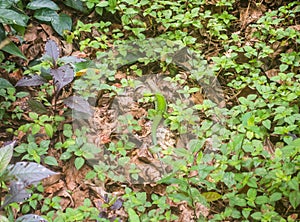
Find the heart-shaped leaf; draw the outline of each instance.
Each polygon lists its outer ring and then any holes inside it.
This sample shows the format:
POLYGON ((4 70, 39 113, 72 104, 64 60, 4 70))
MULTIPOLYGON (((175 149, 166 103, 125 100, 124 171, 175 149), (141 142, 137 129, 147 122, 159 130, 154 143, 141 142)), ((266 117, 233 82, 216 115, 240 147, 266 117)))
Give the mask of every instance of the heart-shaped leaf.
POLYGON ((14 24, 21 26, 26 27, 29 17, 23 14, 13 11, 14 10, 0 8, 0 23, 15 25, 14 24))
POLYGON ((39 9, 35 11, 34 16, 37 19, 41 21, 47 22, 51 22, 52 19, 58 18, 58 13, 54 10, 46 8, 41 8, 43 9, 39 9))
POLYGON ((58 17, 54 17, 53 21, 52 19, 51 22, 52 26, 57 33, 61 36, 63 36, 65 30, 71 31, 72 25, 72 21, 71 17, 65 14, 59 14, 59 16, 58 17))
POLYGON ((33 10, 41 9, 42 8, 46 8, 54 10, 58 10, 60 9, 57 4, 50 0, 35 0, 31 1, 31 2, 27 4, 26 8, 33 10))

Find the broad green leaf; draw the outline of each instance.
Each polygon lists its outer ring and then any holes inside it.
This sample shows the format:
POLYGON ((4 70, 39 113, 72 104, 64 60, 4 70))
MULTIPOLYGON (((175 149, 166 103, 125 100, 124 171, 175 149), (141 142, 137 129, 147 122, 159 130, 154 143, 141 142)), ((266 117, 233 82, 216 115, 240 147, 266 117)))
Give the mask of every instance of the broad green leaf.
POLYGON ((0 8, 0 23, 8 24, 12 25, 13 24, 19 25, 25 27, 27 26, 27 24, 29 17, 23 14, 13 11, 14 10, 0 8))
POLYGON ((248 218, 252 210, 251 208, 244 208, 242 211, 242 215, 246 218, 248 218))
POLYGON ((53 10, 58 10, 60 9, 57 4, 50 0, 33 0, 33 1, 29 3, 26 7, 27 8, 33 10, 39 10, 37 9, 47 8, 53 10))
POLYGON ((45 124, 44 128, 45 126, 45 131, 47 135, 51 138, 53 137, 53 132, 54 134, 53 128, 51 124, 45 124))
POLYGON ((5 46, 0 50, 2 50, 12 55, 18 56, 19 57, 25 60, 27 60, 27 58, 25 56, 17 46, 12 42, 11 42, 5 46))
POLYGON ((50 22, 55 19, 58 19, 59 16, 56 11, 50 9, 46 9, 46 8, 44 9, 40 9, 35 11, 34 16, 34 18, 38 19, 38 20, 46 22, 50 22))
POLYGON ((233 136, 232 141, 233 149, 237 151, 240 149, 241 149, 244 139, 245 135, 243 134, 240 134, 233 136))
POLYGON ((296 209, 300 204, 300 196, 298 191, 294 191, 290 193, 289 196, 289 200, 293 208, 296 209))
POLYGON ((230 204, 238 206, 243 207, 247 205, 246 202, 246 200, 236 196, 231 199, 230 200, 230 204))
POLYGON ((64 3, 66 5, 74 9, 82 12, 86 12, 86 9, 83 5, 83 4, 81 0, 65 0, 64 3))
POLYGON ((207 202, 212 202, 218 200, 223 196, 216 192, 205 192, 200 195, 204 196, 207 202))
POLYGON ((260 221, 262 216, 262 213, 260 212, 256 212, 252 214, 251 213, 251 217, 256 220, 260 221))
POLYGON ((280 72, 283 72, 287 70, 289 66, 286 64, 282 64, 279 66, 280 72))
POLYGON ((270 197, 270 202, 274 202, 280 200, 282 197, 282 193, 276 192, 277 193, 273 193, 270 197))
POLYGON ((14 88, 14 86, 7 80, 3 78, 0 78, 0 89, 10 88, 14 88))
POLYGON ((271 127, 271 122, 268 118, 267 120, 262 121, 263 126, 265 126, 269 131, 271 127))
POLYGON ((15 142, 15 141, 7 145, 2 148, 0 148, 0 174, 5 170, 9 163, 12 157, 13 153, 13 149, 15 142))
POLYGON ((54 166, 58 166, 58 163, 55 157, 49 156, 48 156, 44 158, 44 162, 49 165, 54 166))
POLYGON ((58 17, 54 17, 54 18, 51 22, 52 26, 57 33, 61 36, 63 36, 66 30, 71 31, 72 25, 72 21, 71 17, 65 14, 61 13, 58 17))
POLYGON ((108 1, 102 1, 95 6, 99 7, 107 7, 109 5, 108 1))
POLYGON ((255 201, 255 203, 260 205, 263 204, 268 203, 269 202, 269 198, 266 196, 258 196, 255 201))
POLYGON ((29 117, 33 120, 37 120, 39 116, 38 115, 37 113, 33 112, 29 112, 29 117))
POLYGON ((252 188, 251 188, 247 191, 247 195, 250 199, 254 199, 257 195, 257 190, 252 188))
POLYGON ((33 124, 31 129, 31 133, 34 135, 38 133, 40 131, 41 127, 39 124, 33 124))
POLYGON ((76 169, 78 170, 83 166, 85 162, 84 158, 80 157, 77 157, 74 162, 76 169))
POLYGON ((10 8, 13 4, 14 2, 10 0, 1 0, 0 3, 0 8, 4 9, 5 8, 10 8))
POLYGON ((137 214, 132 208, 129 208, 127 214, 128 212, 129 220, 131 222, 140 222, 139 216, 137 214))

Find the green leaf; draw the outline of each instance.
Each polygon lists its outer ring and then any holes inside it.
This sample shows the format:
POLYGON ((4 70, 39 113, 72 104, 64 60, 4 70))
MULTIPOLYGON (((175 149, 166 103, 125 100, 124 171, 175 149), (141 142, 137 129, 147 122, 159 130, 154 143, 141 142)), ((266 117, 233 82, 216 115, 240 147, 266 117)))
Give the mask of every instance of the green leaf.
POLYGON ((255 189, 251 188, 247 191, 247 195, 250 199, 254 199, 255 198, 257 194, 257 190, 255 189))
POLYGON ((261 205, 269 202, 269 198, 266 196, 258 196, 255 201, 256 204, 261 205))
POLYGON ((48 156, 44 158, 44 162, 49 165, 54 166, 58 166, 58 162, 57 162, 56 158, 55 158, 51 156, 48 156))
POLYGON ((0 50, 2 50, 12 55, 18 56, 19 57, 25 60, 27 60, 27 58, 25 56, 17 46, 12 42, 11 42, 5 46, 0 50))
POLYGON ((0 2, 0 8, 9 8, 15 3, 13 1, 9 0, 3 0, 1 1, 0 2))
POLYGON ((140 222, 139 216, 137 215, 135 211, 131 208, 129 208, 127 214, 128 212, 129 220, 131 222, 140 222))
POLYGON ((53 10, 58 10, 60 9, 57 4, 50 0, 33 0, 33 1, 29 3, 26 7, 27 8, 33 10, 37 10, 43 8, 47 8, 53 10))
POLYGON ((263 126, 265 126, 269 131, 271 127, 271 122, 268 118, 267 120, 262 121, 263 126))
POLYGON ((53 137, 53 132, 54 134, 53 128, 51 124, 45 124, 44 128, 45 126, 45 131, 47 135, 51 138, 53 137))
POLYGON ((212 202, 218 200, 223 196, 216 192, 205 192, 200 195, 204 196, 207 202, 212 202))
POLYGON ((29 112, 29 117, 33 120, 37 120, 38 118, 38 114, 34 112, 29 112))
POLYGON ((56 11, 50 9, 46 9, 46 8, 44 9, 40 9, 35 11, 34 16, 34 18, 38 19, 38 20, 46 22, 50 22, 55 19, 58 19, 59 16, 56 11))
POLYGON ((279 68, 281 73, 282 72, 283 72, 287 70, 289 66, 286 64, 281 64, 279 68))
POLYGON ((257 188, 257 182, 255 178, 256 177, 253 177, 249 179, 247 183, 248 186, 253 188, 257 188))
POLYGON ((246 218, 248 218, 252 210, 251 208, 244 208, 242 211, 242 215, 246 218))
POLYGON ((31 133, 34 135, 38 133, 39 132, 41 127, 40 126, 39 124, 33 124, 31 129, 31 133))
POLYGON ((260 221, 262 216, 262 213, 260 212, 256 212, 252 214, 251 213, 251 217, 256 220, 260 221))
POLYGON ((95 6, 99 7, 106 7, 110 4, 106 1, 102 1, 95 6))
POLYGON ((293 179, 288 182, 288 186, 292 189, 296 191, 299 191, 299 182, 297 178, 298 177, 294 177, 293 179))
POLYGON ((240 134, 233 136, 232 141, 233 149, 237 151, 240 149, 241 149, 244 139, 245 135, 243 134, 240 134))
POLYGON ((67 15, 62 13, 61 15, 60 13, 58 17, 54 17, 52 21, 51 22, 52 26, 57 33, 61 36, 63 36, 65 30, 71 31, 72 25, 72 21, 71 17, 67 15))
POLYGON ((230 204, 243 207, 247 205, 246 202, 246 200, 236 196, 231 199, 230 200, 230 204))
POLYGON ((298 191, 294 191, 290 193, 289 196, 289 200, 293 208, 296 209, 300 204, 300 196, 298 191))
POLYGON ((81 0, 65 0, 64 3, 66 5, 74 9, 82 12, 86 12, 86 9, 85 9, 81 0))
POLYGON ((15 11, 8 9, 4 9, 0 8, 0 23, 8 24, 12 25, 13 24, 19 25, 25 27, 27 26, 27 24, 29 17, 23 14, 15 12, 15 11))
POLYGON ((11 143, 10 144, 5 146, 2 148, 0 148, 0 174, 5 170, 11 159, 13 154, 13 149, 15 142, 15 141, 11 143))
POLYGON ((77 157, 74 162, 76 169, 78 170, 83 166, 85 162, 84 158, 80 157, 77 157))
POLYGON ((273 193, 270 197, 270 202, 274 202, 280 200, 282 197, 282 193, 276 192, 277 193, 273 193))
POLYGON ((3 78, 0 78, 0 89, 7 88, 14 88, 14 86, 7 80, 3 78))

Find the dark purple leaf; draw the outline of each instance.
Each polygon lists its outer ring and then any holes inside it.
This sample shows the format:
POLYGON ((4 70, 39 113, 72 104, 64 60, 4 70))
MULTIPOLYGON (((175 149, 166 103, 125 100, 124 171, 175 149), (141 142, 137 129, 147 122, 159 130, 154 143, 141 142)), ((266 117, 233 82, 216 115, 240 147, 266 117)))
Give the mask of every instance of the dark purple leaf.
POLYGON ((37 86, 41 85, 46 82, 46 80, 40 76, 38 75, 33 75, 29 76, 25 76, 16 83, 16 86, 37 86))
POLYGON ((113 210, 117 210, 121 208, 123 203, 124 202, 120 199, 117 199, 113 205, 108 209, 113 210))
POLYGON ((64 65, 56 69, 51 69, 50 72, 53 77, 56 87, 56 94, 58 94, 63 87, 71 82, 74 78, 74 71, 71 67, 70 65, 64 65))
POLYGON ((15 181, 10 183, 9 192, 6 196, 5 200, 2 207, 3 207, 13 202, 22 202, 31 196, 25 189, 28 184, 26 184, 21 181, 15 181))
POLYGON ((8 167, 8 176, 14 177, 23 182, 24 184, 29 185, 34 184, 39 181, 52 175, 56 174, 56 173, 37 163, 31 162, 17 162, 16 164, 10 165, 8 167))
POLYGON ((101 211, 99 214, 99 218, 108 218, 108 214, 104 211, 101 211))
POLYGON ((70 108, 79 112, 89 114, 87 115, 92 115, 93 113, 88 102, 82 98, 78 96, 72 96, 64 100, 64 103, 70 108))
POLYGON ((52 58, 54 64, 56 64, 56 62, 59 57, 59 48, 55 41, 51 40, 48 40, 45 46, 45 55, 48 56, 52 58))
POLYGON ((28 214, 23 216, 22 216, 18 218, 17 218, 16 222, 47 222, 47 220, 46 220, 42 217, 38 215, 32 214, 28 214))

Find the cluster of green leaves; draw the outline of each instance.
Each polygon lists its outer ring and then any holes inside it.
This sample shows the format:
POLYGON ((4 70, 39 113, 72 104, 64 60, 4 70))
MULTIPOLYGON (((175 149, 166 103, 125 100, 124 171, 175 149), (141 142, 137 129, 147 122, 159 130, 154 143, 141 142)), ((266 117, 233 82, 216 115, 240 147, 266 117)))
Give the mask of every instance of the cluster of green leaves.
MULTIPOLYGON (((4 29, 4 25, 9 25, 11 29, 10 35, 19 35, 20 38, 25 33, 29 19, 28 13, 25 13, 25 10, 30 10, 34 12, 33 17, 41 22, 50 23, 54 29, 59 35, 63 36, 66 31, 70 31, 72 27, 72 21, 71 17, 63 13, 57 13, 60 9, 58 5, 52 1, 40 0, 34 0, 26 4, 25 1, 19 0, 3 0, 0 4, 0 42, 3 44, 0 49, 6 52, 20 57, 26 60, 26 58, 15 44, 11 42, 6 38, 7 34, 4 29)), ((65 4, 70 6, 78 10, 85 11, 81 3, 74 4, 70 4, 71 1, 66 1, 65 4)))
POLYGON ((20 120, 22 115, 23 111, 19 106, 13 106, 13 104, 16 100, 24 97, 28 95, 28 93, 24 92, 17 92, 16 89, 10 82, 3 78, 0 78, 0 106, 0 119, 6 123, 7 124, 12 124, 8 122, 8 118, 16 119, 14 118, 16 118, 20 120), (8 113, 13 112, 10 114, 8 113))
MULTIPOLYGON (((165 123, 174 131, 180 134, 192 133, 193 137, 186 147, 165 150, 161 161, 173 167, 168 176, 162 178, 159 182, 167 185, 166 196, 153 194, 149 197, 145 192, 137 192, 127 187, 123 196, 124 201, 123 205, 131 221, 152 221, 177 220, 168 202, 178 203, 184 201, 196 212, 198 203, 209 209, 215 206, 215 201, 222 202, 223 208, 217 207, 210 221, 236 220, 241 221, 294 221, 290 215, 291 210, 297 211, 300 205, 299 190, 300 175, 299 102, 299 53, 296 49, 300 38, 298 28, 292 26, 296 21, 300 8, 298 1, 293 2, 267 13, 250 27, 255 31, 246 40, 236 33, 232 33, 233 23, 237 18, 231 13, 236 1, 219 0, 213 7, 205 1, 194 1, 104 0, 65 1, 67 5, 84 12, 84 5, 90 10, 94 10, 104 21, 85 24, 80 20, 72 32, 64 33, 63 29, 70 30, 70 18, 62 14, 57 14, 58 6, 50 0, 41 8, 42 0, 34 0, 25 7, 34 11, 35 18, 46 22, 50 22, 56 31, 70 42, 78 41, 81 50, 91 47, 98 50, 96 54, 99 63, 81 63, 71 58, 60 58, 55 43, 49 43, 44 62, 30 69, 42 74, 22 81, 23 86, 38 82, 42 86, 36 103, 32 106, 45 111, 40 113, 34 111, 29 114, 32 122, 21 126, 19 130, 28 133, 28 144, 22 144, 15 149, 15 156, 22 155, 22 158, 57 166, 57 159, 47 156, 50 140, 46 140, 37 146, 34 136, 44 129, 46 134, 50 139, 57 131, 58 125, 63 119, 47 111, 62 89, 76 77, 73 89, 86 100, 97 97, 99 91, 111 92, 112 96, 121 93, 123 89, 107 83, 115 81, 115 71, 121 67, 128 66, 128 72, 140 76, 144 74, 140 67, 159 61, 161 70, 172 73, 166 80, 181 85, 182 89, 178 92, 182 98, 188 98, 200 89, 187 83, 201 82, 201 87, 207 86, 208 62, 199 56, 206 40, 218 42, 221 54, 211 58, 214 64, 211 68, 215 75, 232 78, 228 86, 237 91, 251 89, 252 94, 242 97, 237 94, 238 98, 230 107, 219 108, 214 100, 204 100, 202 104, 192 106, 179 100, 169 103, 169 108, 174 111, 167 115, 165 123), (196 61, 189 61, 195 70, 191 71, 188 81, 178 74, 179 59, 175 55, 187 46, 194 49, 192 56, 196 61), (96 29, 101 36, 87 38, 82 37, 96 29), (276 138, 272 151, 268 150, 271 136, 276 138), (265 74, 271 69, 276 70, 273 78, 265 74), (142 41, 150 37, 160 37, 154 40, 147 39, 146 44, 142 41), (113 44, 114 50, 102 52, 113 44), (279 210, 285 206, 287 215, 279 210), (290 46, 293 50, 286 51, 285 46, 290 46), (113 26, 116 20, 122 25, 113 26), (206 118, 199 119, 198 112, 206 118), (55 80, 51 85, 49 79, 55 80), (257 40, 252 43, 249 39, 257 40), (49 16, 55 18, 50 21, 49 16)), ((126 135, 119 135, 119 141, 109 143, 103 158, 112 164, 101 162, 87 175, 87 179, 97 178, 104 182, 107 176, 114 181, 126 181, 125 175, 113 173, 125 167, 130 177, 138 181, 139 171, 130 161, 128 154, 135 148, 126 135)), ((65 124, 62 130, 66 140, 55 144, 55 149, 59 149, 61 154, 60 160, 67 161, 75 156, 75 165, 78 170, 101 150, 86 141, 86 130, 73 130, 71 125, 65 124)), ((80 208, 61 211, 58 198, 44 199, 42 211, 49 221, 71 221, 91 219, 107 221, 106 217, 99 217, 99 211, 87 200, 80 208)), ((17 92, 5 79, 0 79, 2 101, 1 99, 0 117, 4 118, 13 102, 26 94, 17 92)), ((130 115, 119 118, 130 133, 139 131, 140 127, 135 119, 130 115)), ((80 112, 88 105, 75 96, 75 100, 67 101, 66 105, 80 112)), ((36 209, 36 202, 41 200, 42 196, 34 195, 22 211, 27 214, 30 208, 36 209)), ((4 10, 11 10, 14 3, 20 8, 20 0, 0 5, 4 10)), ((17 21, 19 26, 25 27, 29 18, 22 14, 17 21)), ((121 80, 122 87, 134 87, 135 83, 129 80, 121 80)), ((9 18, 0 22, 16 28, 14 23, 9 18)), ((206 220, 205 215, 195 214, 195 219, 206 220)), ((19 118, 22 113, 17 108, 13 113, 19 118)))

